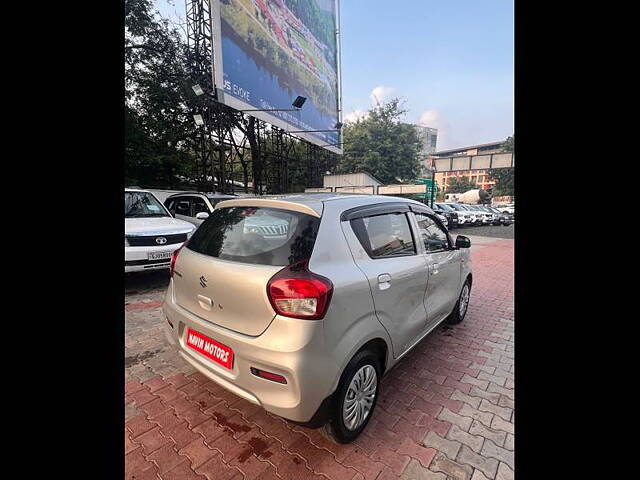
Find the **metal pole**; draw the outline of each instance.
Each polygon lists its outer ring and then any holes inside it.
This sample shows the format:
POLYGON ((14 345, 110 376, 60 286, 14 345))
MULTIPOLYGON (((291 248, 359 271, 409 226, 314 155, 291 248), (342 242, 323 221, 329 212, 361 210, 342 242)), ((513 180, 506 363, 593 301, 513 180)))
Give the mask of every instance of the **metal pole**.
POLYGON ((430 208, 434 207, 433 206, 434 197, 435 187, 435 169, 432 169, 432 177, 430 201, 430 208))

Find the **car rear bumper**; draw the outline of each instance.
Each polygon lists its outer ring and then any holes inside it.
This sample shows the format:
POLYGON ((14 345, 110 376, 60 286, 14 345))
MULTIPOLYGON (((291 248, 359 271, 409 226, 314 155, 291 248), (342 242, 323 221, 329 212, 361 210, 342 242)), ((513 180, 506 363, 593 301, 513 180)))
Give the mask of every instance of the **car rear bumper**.
POLYGON ((189 312, 176 303, 173 294, 173 282, 170 282, 163 307, 165 331, 170 342, 178 347, 180 355, 194 367, 219 385, 250 402, 262 406, 265 410, 298 423, 316 422, 325 400, 331 396, 338 372, 335 360, 327 358, 324 342, 323 322, 293 319, 276 315, 274 319, 264 333, 256 337, 245 335, 211 323, 189 312), (186 345, 186 337, 189 327, 233 350, 233 362, 231 370, 226 368, 186 345), (252 373, 251 367, 284 376, 287 382, 283 384, 261 378, 252 373))

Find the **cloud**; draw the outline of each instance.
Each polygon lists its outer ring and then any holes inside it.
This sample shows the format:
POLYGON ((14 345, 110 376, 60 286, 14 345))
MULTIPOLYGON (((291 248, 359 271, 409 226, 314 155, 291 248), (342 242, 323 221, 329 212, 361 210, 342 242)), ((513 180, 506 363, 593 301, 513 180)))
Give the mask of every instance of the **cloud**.
POLYGON ((359 120, 366 118, 368 114, 368 112, 361 110, 356 109, 343 117, 343 122, 345 123, 352 122, 356 122, 359 120))
POLYGON ((420 125, 438 129, 437 146, 437 150, 445 150, 451 148, 455 148, 455 141, 452 136, 452 127, 448 120, 437 110, 427 110, 422 113, 419 118, 417 123, 420 125))
POLYGON ((379 103, 383 103, 383 101, 393 93, 395 92, 395 88, 391 87, 381 86, 376 86, 372 91, 370 95, 371 100, 373 105, 377 105, 379 103))

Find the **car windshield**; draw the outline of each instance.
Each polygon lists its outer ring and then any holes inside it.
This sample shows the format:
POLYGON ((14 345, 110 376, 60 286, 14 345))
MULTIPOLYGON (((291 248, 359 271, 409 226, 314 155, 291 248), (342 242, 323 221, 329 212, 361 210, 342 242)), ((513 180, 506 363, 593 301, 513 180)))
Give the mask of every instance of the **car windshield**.
POLYGON ((452 212, 456 210, 450 206, 446 204, 436 204, 437 206, 443 210, 448 212, 452 212))
POLYGON ((147 192, 130 192, 124 191, 124 198, 125 208, 124 210, 125 218, 159 217, 168 217, 170 216, 160 202, 151 194, 147 192))

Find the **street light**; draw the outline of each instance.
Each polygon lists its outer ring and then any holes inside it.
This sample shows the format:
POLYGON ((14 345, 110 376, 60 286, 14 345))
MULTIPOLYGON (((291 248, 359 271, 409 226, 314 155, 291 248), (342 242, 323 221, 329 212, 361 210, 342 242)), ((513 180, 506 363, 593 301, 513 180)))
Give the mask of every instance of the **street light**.
POLYGON ((295 108, 299 108, 298 109, 302 107, 306 101, 306 97, 298 96, 297 97, 292 104, 295 108))
POLYGON ((293 109, 253 109, 237 110, 240 112, 260 112, 283 111, 299 111, 303 105, 306 101, 306 97, 297 96, 293 103, 292 102, 293 109))

